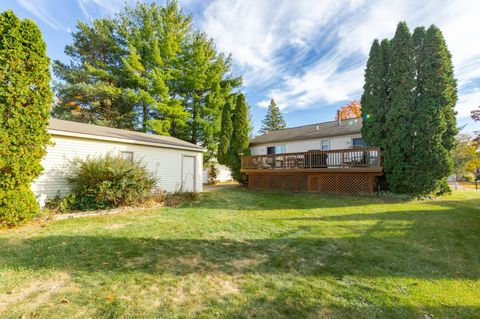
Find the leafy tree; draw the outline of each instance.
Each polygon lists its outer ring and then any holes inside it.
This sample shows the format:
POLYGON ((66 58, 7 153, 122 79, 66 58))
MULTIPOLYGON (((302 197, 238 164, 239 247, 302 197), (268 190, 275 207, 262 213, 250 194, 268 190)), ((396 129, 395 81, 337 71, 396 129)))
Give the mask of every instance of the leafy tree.
POLYGON ((233 127, 231 113, 231 107, 230 103, 226 103, 223 108, 222 115, 221 129, 220 138, 218 149, 217 157, 220 164, 228 165, 229 161, 229 152, 231 140, 232 139, 233 127))
POLYGON ((361 102, 362 107, 361 111, 363 119, 362 131, 362 135, 367 145, 377 146, 385 149, 385 122, 388 99, 388 85, 386 80, 388 69, 388 65, 386 53, 389 46, 388 40, 384 40, 380 46, 378 40, 374 40, 370 52, 365 73, 365 78, 364 91, 361 102))
POLYGON ((457 179, 461 177, 466 176, 473 174, 475 175, 477 171, 480 167, 480 153, 478 150, 478 144, 472 139, 470 135, 466 134, 460 134, 457 138, 456 148, 453 152, 454 164, 454 171, 457 177, 457 179))
MULTIPOLYGON (((340 115, 340 119, 344 120, 348 119, 361 117, 362 112, 361 111, 361 105, 358 101, 352 100, 349 104, 341 106, 340 111, 339 109, 340 115)), ((335 120, 338 120, 338 113, 335 117, 335 120)))
MULTIPOLYGON (((480 105, 477 110, 472 110, 471 113, 471 117, 475 122, 480 121, 480 105)), ((478 130, 474 132, 478 135, 477 136, 475 139, 476 142, 480 143, 480 130, 478 130)))
POLYGON ((451 156, 455 143, 452 139, 457 133, 455 115, 453 110, 457 99, 456 90, 456 82, 453 76, 453 68, 450 55, 441 31, 433 25, 425 32, 424 28, 417 28, 415 32, 415 59, 417 67, 417 85, 415 90, 416 100, 410 127, 414 134, 412 144, 414 151, 410 156, 410 165, 414 170, 410 179, 412 180, 411 191, 418 194, 425 194, 435 192, 444 192, 449 190, 447 180, 453 168, 453 162, 451 156))
POLYGON ((410 164, 412 153, 414 152, 413 141, 415 133, 412 129, 411 124, 415 115, 414 109, 415 103, 416 72, 412 39, 406 22, 400 22, 397 27, 395 35, 391 42, 391 58, 389 71, 387 76, 387 80, 389 84, 389 101, 386 112, 385 121, 385 134, 386 138, 384 144, 384 167, 388 186, 390 190, 399 193, 410 193, 413 191, 412 186, 412 178, 416 173, 410 164))
POLYGON ((472 110, 471 112, 471 116, 473 120, 474 118, 474 121, 480 121, 480 105, 477 110, 472 110))
POLYGON ((46 47, 39 29, 32 20, 19 20, 12 11, 7 11, 0 14, 0 227, 15 225, 29 219, 37 213, 38 207, 34 195, 30 189, 30 185, 42 171, 41 160, 45 154, 49 138, 47 131, 50 105, 52 101, 51 80, 49 68, 50 62, 46 55, 46 47))
POLYGON ((287 126, 282 114, 279 108, 276 104, 272 98, 268 107, 266 115, 263 121, 262 122, 262 126, 260 130, 260 133, 265 133, 269 131, 273 131, 286 128, 287 126))
POLYGON ((247 182, 246 175, 240 172, 241 164, 241 155, 249 155, 249 136, 250 126, 248 118, 248 107, 245 100, 245 96, 243 94, 239 94, 236 100, 236 106, 232 118, 233 126, 232 137, 229 152, 229 166, 232 171, 232 177, 239 182, 244 184, 247 182))

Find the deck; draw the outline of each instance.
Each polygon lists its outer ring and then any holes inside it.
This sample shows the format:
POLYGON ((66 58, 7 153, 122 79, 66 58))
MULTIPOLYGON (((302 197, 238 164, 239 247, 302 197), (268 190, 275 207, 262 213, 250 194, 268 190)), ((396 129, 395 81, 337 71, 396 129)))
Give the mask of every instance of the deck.
POLYGON ((360 193, 370 193, 376 191, 378 176, 382 176, 381 153, 379 148, 368 147, 368 148, 343 149, 335 150, 277 154, 246 156, 242 156, 241 171, 247 174, 249 178, 249 189, 275 189, 300 192, 345 193, 349 194, 360 193))

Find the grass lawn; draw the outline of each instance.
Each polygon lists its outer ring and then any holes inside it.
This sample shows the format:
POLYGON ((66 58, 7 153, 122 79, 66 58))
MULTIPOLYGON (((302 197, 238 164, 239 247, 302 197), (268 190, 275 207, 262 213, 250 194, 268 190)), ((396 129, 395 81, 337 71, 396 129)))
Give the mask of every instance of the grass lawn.
POLYGON ((425 201, 409 201, 372 197, 345 197, 299 194, 256 192, 240 189, 223 189, 202 194, 200 201, 180 208, 167 208, 110 216, 69 219, 0 232, 0 318, 333 318, 480 318, 480 191, 458 191, 451 196, 425 201))

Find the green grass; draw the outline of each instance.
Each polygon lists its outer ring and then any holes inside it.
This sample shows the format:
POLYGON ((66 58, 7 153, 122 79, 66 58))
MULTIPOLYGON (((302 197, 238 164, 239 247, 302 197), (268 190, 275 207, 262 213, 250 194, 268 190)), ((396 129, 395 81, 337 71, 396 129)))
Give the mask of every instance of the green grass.
POLYGON ((255 192, 239 189, 223 189, 202 194, 200 201, 183 207, 140 211, 121 215, 73 219, 51 222, 42 226, 28 226, 20 229, 0 232, 0 318, 106 318, 422 318, 480 318, 480 192, 465 191, 435 200, 413 201, 374 197, 344 197, 298 194, 255 192))

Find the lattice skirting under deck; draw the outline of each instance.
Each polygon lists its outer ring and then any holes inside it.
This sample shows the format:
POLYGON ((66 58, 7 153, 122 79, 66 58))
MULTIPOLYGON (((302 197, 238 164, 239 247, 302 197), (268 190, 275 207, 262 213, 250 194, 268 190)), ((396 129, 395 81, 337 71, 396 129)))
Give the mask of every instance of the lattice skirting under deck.
POLYGON ((378 176, 366 173, 358 174, 346 174, 310 173, 284 173, 282 174, 271 173, 267 174, 249 174, 249 189, 272 189, 296 192, 307 192, 326 193, 347 194, 371 193, 376 190, 378 176))

